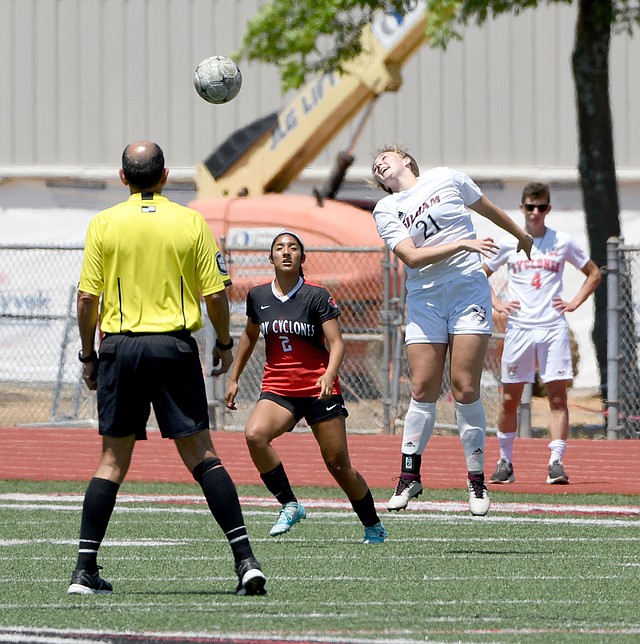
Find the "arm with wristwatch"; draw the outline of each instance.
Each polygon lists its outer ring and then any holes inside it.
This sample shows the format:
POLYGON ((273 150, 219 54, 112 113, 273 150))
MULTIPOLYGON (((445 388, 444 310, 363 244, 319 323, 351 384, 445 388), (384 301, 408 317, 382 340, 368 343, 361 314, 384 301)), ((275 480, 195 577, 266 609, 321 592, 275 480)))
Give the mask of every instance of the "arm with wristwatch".
POLYGON ((82 346, 78 354, 78 358, 83 365, 82 377, 85 383, 90 390, 95 390, 97 386, 98 360, 98 356, 94 348, 94 344, 99 312, 99 297, 82 291, 78 291, 77 306, 78 323, 81 341, 82 346))

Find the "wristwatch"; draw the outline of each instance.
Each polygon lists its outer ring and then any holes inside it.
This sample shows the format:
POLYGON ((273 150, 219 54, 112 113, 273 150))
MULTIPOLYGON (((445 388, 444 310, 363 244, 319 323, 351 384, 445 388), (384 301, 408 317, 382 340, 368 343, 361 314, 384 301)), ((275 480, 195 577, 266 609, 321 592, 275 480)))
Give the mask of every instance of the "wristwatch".
POLYGON ((216 338, 215 345, 219 350, 224 351, 232 349, 234 345, 233 337, 232 339, 231 337, 229 343, 225 344, 222 343, 217 339, 216 338))
POLYGON ((96 361, 98 358, 96 351, 94 349, 88 356, 84 356, 82 355, 82 351, 81 349, 78 353, 78 358, 80 362, 84 364, 96 361))

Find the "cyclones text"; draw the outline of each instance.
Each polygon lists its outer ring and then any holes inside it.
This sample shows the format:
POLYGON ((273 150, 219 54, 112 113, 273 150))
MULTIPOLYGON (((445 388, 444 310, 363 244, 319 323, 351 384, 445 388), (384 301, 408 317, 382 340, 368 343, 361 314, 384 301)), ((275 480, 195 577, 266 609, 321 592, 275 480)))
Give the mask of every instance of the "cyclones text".
POLYGON ((539 258, 541 259, 521 260, 509 263, 509 271, 515 273, 525 270, 548 270, 556 273, 559 271, 560 265, 558 261, 556 260, 545 258, 539 258))
POLYGON ((260 326, 262 334, 266 336, 269 332, 277 334, 290 334, 308 337, 312 337, 315 333, 315 325, 313 324, 290 320, 282 319, 272 320, 273 321, 262 322, 260 326))

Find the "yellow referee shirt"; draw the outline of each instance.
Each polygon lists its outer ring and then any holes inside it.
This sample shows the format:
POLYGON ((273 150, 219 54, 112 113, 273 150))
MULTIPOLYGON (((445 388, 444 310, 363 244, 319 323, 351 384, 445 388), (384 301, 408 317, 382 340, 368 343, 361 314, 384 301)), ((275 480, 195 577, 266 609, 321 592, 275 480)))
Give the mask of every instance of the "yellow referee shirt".
POLYGON ((87 233, 79 290, 102 297, 100 316, 101 331, 108 333, 158 333, 185 330, 194 331, 202 327, 200 297, 221 291, 230 283, 224 262, 211 232, 200 213, 170 201, 158 193, 135 193, 126 201, 99 213, 91 220, 87 233))

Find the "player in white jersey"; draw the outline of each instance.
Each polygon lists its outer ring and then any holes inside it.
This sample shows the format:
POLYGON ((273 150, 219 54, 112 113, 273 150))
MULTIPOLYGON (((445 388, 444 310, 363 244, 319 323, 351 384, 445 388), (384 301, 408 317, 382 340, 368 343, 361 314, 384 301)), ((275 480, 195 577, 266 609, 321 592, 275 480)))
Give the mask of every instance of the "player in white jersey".
POLYGON ((503 395, 498 424, 500 456, 496 470, 490 479, 492 483, 509 483, 515 480, 512 462, 517 425, 517 411, 525 383, 534 383, 537 364, 540 377, 546 388, 550 412, 550 454, 547 480, 548 484, 565 484, 570 481, 562 465, 569 429, 567 397, 567 386, 574 376, 570 347, 569 329, 565 314, 574 311, 594 292, 601 280, 600 270, 570 234, 553 230, 545 225, 545 219, 551 209, 549 188, 547 184, 532 182, 524 186, 520 208, 525 218, 525 230, 534 237, 534 245, 529 260, 516 253, 515 245, 510 238, 500 239, 498 254, 484 261, 484 269, 489 276, 505 263, 508 268, 508 301, 502 302, 494 293, 492 298, 495 311, 508 315, 502 362, 503 395), (583 272, 586 278, 574 297, 568 302, 561 297, 563 272, 567 262, 583 272))
POLYGON ((404 423, 401 472, 396 489, 387 506, 389 510, 399 510, 407 507, 409 500, 422 492, 420 471, 421 459, 435 424, 436 402, 440 393, 447 351, 450 350, 451 390, 456 402, 457 421, 466 460, 470 510, 472 514, 482 516, 488 512, 490 501, 484 481, 484 452, 486 420, 480 393, 480 382, 487 345, 492 329, 490 288, 478 254, 489 257, 498 249, 491 238, 478 239, 468 208, 474 210, 517 238, 518 249, 524 250, 523 258, 528 255, 534 240, 486 197, 466 174, 447 168, 434 168, 420 175, 416 160, 402 148, 392 147, 379 151, 372 166, 373 180, 389 194, 378 202, 373 212, 378 232, 389 248, 407 267, 407 318, 405 339, 412 381, 412 398, 404 423))

